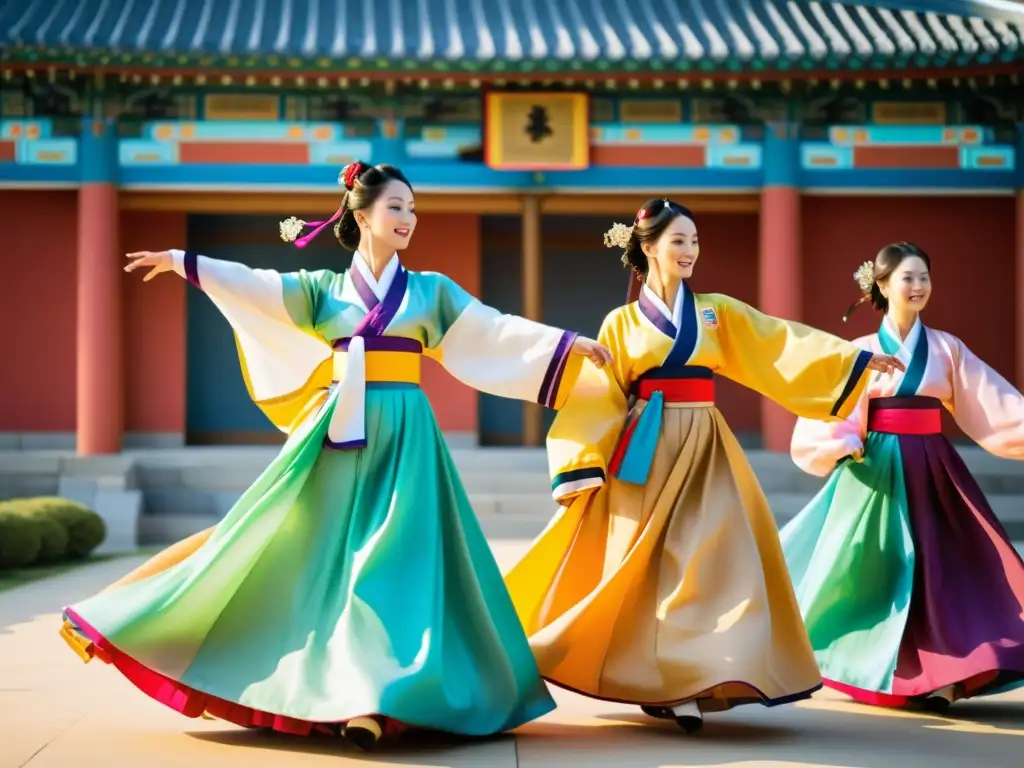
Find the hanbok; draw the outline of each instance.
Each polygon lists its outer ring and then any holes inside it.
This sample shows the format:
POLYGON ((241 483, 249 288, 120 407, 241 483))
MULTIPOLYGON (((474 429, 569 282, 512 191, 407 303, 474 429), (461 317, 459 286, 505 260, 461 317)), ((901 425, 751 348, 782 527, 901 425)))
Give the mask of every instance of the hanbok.
POLYGON ((792 458, 804 471, 830 479, 807 507, 782 530, 781 538, 801 609, 826 685, 867 703, 902 707, 938 693, 948 701, 1000 691, 1024 682, 1024 564, 957 451, 941 433, 941 408, 948 409, 964 432, 990 453, 1009 459, 1024 459, 1024 397, 954 336, 916 322, 904 341, 888 316, 877 334, 855 340, 862 348, 898 355, 908 370, 872 380, 850 417, 832 424, 801 419, 792 438, 792 458))
POLYGON ((145 694, 189 717, 206 715, 243 725, 300 734, 339 732, 339 725, 360 715, 380 716, 385 722, 469 735, 486 735, 516 727, 553 709, 551 698, 420 383, 421 356, 430 355, 461 381, 488 393, 558 406, 582 359, 570 352, 576 335, 489 309, 442 274, 407 271, 394 255, 378 282, 357 253, 348 271, 278 273, 174 251, 175 270, 208 295, 232 326, 251 399, 289 436, 279 454, 218 525, 168 550, 110 589, 66 609, 63 636, 87 660, 95 656, 112 664, 145 694))
POLYGON ((505 579, 546 680, 596 699, 669 707, 695 701, 703 713, 749 703, 774 705, 809 697, 822 683, 786 570, 774 519, 747 459, 715 404, 715 376, 728 376, 804 416, 845 418, 858 400, 870 355, 849 342, 799 324, 770 317, 733 298, 717 294, 696 294, 683 282, 671 310, 645 285, 638 300, 611 312, 604 322, 598 339, 612 352, 613 363, 600 370, 586 363, 546 440, 554 497, 563 507, 505 579))

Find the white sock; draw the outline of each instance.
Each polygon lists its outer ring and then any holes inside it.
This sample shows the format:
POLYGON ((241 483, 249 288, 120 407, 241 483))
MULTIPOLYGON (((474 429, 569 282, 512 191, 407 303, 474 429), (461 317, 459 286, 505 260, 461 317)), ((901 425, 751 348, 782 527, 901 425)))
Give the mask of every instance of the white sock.
POLYGON ((688 701, 670 708, 676 717, 683 716, 695 717, 702 720, 702 716, 696 701, 688 701))

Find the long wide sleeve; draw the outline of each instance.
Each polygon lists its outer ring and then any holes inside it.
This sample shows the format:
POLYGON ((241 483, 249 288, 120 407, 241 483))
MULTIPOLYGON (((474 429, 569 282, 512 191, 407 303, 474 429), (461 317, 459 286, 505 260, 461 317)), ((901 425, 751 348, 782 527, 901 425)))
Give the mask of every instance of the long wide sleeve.
POLYGON ((605 319, 597 340, 611 350, 612 363, 599 368, 588 360, 583 362, 579 376, 554 420, 546 440, 553 498, 561 504, 567 504, 575 497, 598 488, 605 483, 609 460, 626 421, 628 410, 628 358, 615 324, 618 313, 613 313, 605 319))
POLYGON ((744 303, 726 296, 712 296, 721 321, 720 334, 724 364, 717 372, 762 394, 798 416, 812 419, 841 420, 849 417, 859 401, 868 381, 867 370, 872 354, 853 343, 802 324, 768 316, 744 303))
POLYGON ((827 421, 798 418, 791 440, 791 456, 795 464, 803 471, 816 476, 825 477, 845 458, 863 453, 869 399, 866 393, 860 398, 853 411, 846 419, 838 421, 827 421))
POLYGON ((438 275, 440 282, 436 303, 438 338, 428 340, 428 355, 442 364, 455 378, 481 392, 508 398, 536 402, 551 408, 560 408, 567 392, 578 375, 583 358, 571 352, 577 334, 501 312, 482 303, 448 278, 438 275))
POLYGON ((330 384, 333 352, 329 344, 314 331, 317 300, 335 277, 334 272, 301 272, 283 274, 270 270, 252 269, 242 264, 212 259, 189 251, 172 251, 174 270, 209 297, 231 326, 234 333, 244 380, 250 397, 278 429, 289 433, 302 417, 316 393, 330 384))
POLYGON ((943 333, 942 336, 949 348, 952 366, 952 401, 946 405, 963 431, 984 449, 994 455, 1009 459, 1024 459, 1024 396, 1003 377, 972 352, 956 337, 943 333))

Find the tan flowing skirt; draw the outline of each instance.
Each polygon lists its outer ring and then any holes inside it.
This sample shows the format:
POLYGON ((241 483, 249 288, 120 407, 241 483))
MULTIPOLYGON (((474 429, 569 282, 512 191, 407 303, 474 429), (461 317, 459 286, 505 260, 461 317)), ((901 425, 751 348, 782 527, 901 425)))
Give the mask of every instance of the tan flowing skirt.
MULTIPOLYGON (((564 507, 505 579, 543 675, 549 682, 594 698, 635 704, 672 705, 696 699, 701 711, 719 711, 746 703, 779 704, 809 697, 822 683, 792 587, 772 514, 754 474, 733 434, 715 406, 665 403, 661 434, 646 486, 632 485, 613 478, 602 488, 564 507)), ((635 420, 647 402, 639 401, 630 416, 635 420)))

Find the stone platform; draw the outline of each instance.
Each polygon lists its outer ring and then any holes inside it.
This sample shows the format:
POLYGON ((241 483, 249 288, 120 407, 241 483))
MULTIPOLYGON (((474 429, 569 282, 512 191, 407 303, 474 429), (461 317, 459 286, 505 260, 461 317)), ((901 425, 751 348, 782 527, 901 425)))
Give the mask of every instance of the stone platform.
MULTIPOLYGON (((799 704, 771 708, 749 706, 709 716, 703 733, 688 738, 672 724, 645 718, 636 707, 591 700, 560 690, 553 690, 559 709, 508 734, 478 741, 420 735, 386 745, 373 755, 356 753, 337 740, 269 737, 218 721, 190 720, 144 696, 113 669, 97 662, 85 666, 57 635, 60 608, 95 593, 141 562, 137 556, 113 559, 0 594, 0 768, 255 768, 259 767, 434 766, 438 768, 681 768, 688 765, 709 768, 1008 768, 1020 766, 1024 731, 1024 691, 955 704, 947 716, 864 707, 826 690, 799 704)), ((504 540, 491 543, 500 566, 507 569, 525 551, 525 541, 504 540)))
MULTIPOLYGON (((61 493, 91 505, 107 518, 111 531, 106 550, 128 550, 136 544, 159 544, 180 539, 217 522, 274 457, 275 447, 194 447, 134 450, 112 457, 80 458, 63 451, 0 452, 0 498, 61 493)), ((487 535, 499 538, 530 538, 538 534, 554 512, 544 450, 516 448, 452 448, 453 457, 487 535)), ((959 450, 1012 538, 1024 539, 1024 464, 995 458, 974 446, 959 450)), ((779 526, 798 513, 823 484, 823 480, 802 473, 785 454, 754 450, 746 453, 767 496, 779 526)))

